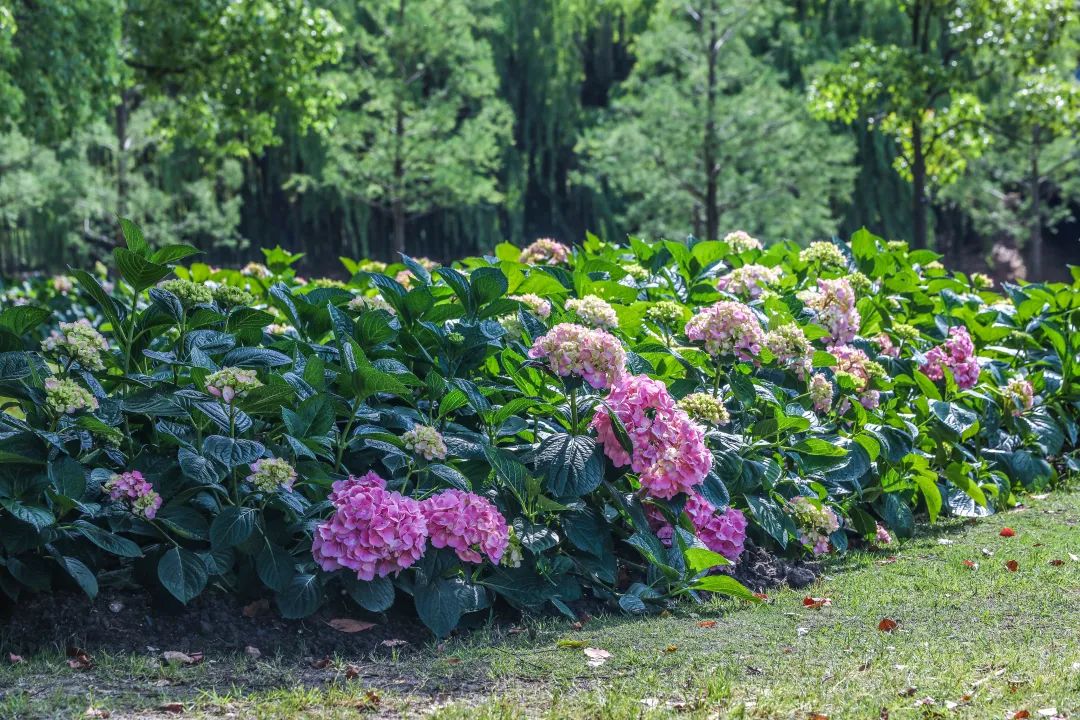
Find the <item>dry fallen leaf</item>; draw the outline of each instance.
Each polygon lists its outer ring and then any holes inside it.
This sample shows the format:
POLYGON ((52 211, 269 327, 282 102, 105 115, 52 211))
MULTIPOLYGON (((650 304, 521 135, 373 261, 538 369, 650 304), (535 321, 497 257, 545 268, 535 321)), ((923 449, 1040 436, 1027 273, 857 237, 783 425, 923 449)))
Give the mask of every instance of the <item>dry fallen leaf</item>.
POLYGON ((898 626, 898 622, 888 617, 881 619, 878 625, 878 630, 884 632, 891 632, 895 630, 898 626))
POLYGON ((971 560, 964 560, 963 565, 967 568, 971 570, 977 570, 979 566, 977 565, 979 564, 971 560))
POLYGON ((199 652, 189 654, 177 651, 165 651, 162 656, 166 662, 171 665, 182 665, 189 666, 196 665, 202 662, 204 658, 203 653, 199 652))
POLYGON ((1065 561, 1060 559, 1053 559, 1049 561, 1049 565, 1056 567, 1061 566, 1065 564, 1065 561))
MULTIPOLYGON (((409 644, 408 641, 401 639, 385 639, 380 644, 387 647, 397 647, 409 644)), ((514 635, 514 628, 511 628, 510 633, 514 635)))
POLYGON ((66 652, 68 657, 67 664, 71 669, 80 670, 87 670, 93 668, 93 662, 91 657, 86 651, 79 648, 69 647, 66 652))
POLYGON ((1019 563, 1015 560, 1010 560, 1005 563, 1005 567, 1011 572, 1017 572, 1019 569, 1019 563))
POLYGON ((829 716, 822 713, 813 712, 808 715, 808 720, 829 720, 829 716))
POLYGON ((898 692, 899 695, 905 697, 911 697, 915 695, 917 691, 915 687, 910 686, 898 692))
POLYGON ((23 656, 8 652, 8 659, 9 663, 13 665, 17 664, 21 664, 25 662, 25 658, 23 656))
POLYGON ((243 616, 249 618, 255 618, 265 614, 270 610, 270 602, 266 599, 259 599, 243 607, 242 612, 243 616))
POLYGON ((258 659, 261 655, 261 651, 256 647, 250 645, 245 647, 244 651, 247 656, 252 659, 258 659))
POLYGON ((890 556, 883 559, 877 561, 877 564, 881 565, 885 565, 895 563, 899 560, 897 556, 890 556))
POLYGON ((716 620, 704 620, 697 623, 698 627, 707 628, 714 628, 718 624, 716 620))
POLYGON ((1016 531, 1009 527, 1003 527, 999 534, 1002 537, 1010 538, 1016 536, 1016 531))
POLYGON ((328 621, 328 625, 339 632, 348 633, 355 633, 365 631, 375 627, 375 623, 348 618, 335 618, 328 621))
POLYGON ((107 710, 99 708, 95 708, 91 706, 87 708, 83 715, 85 718, 106 719, 110 717, 110 712, 107 710))
POLYGON ((1030 712, 1026 710, 1019 710, 1010 716, 1011 720, 1023 720, 1031 717, 1030 712))
POLYGON ((678 650, 678 646, 673 644, 666 647, 665 650, 666 653, 673 653, 677 651, 678 650))
POLYGON ((312 660, 310 664, 313 669, 325 669, 329 667, 331 663, 331 659, 327 656, 322 657, 324 658, 312 660))
POLYGON ((768 601, 769 599, 767 595, 768 594, 756 592, 752 594, 754 595, 754 597, 762 601, 768 601))
POLYGON ((354 679, 360 676, 360 670, 358 666, 354 664, 347 664, 344 674, 347 679, 354 679))
POLYGON ((588 665, 594 667, 598 667, 604 664, 607 660, 611 658, 611 653, 603 649, 597 648, 587 647, 582 650, 584 654, 588 659, 588 665))
POLYGON ((178 702, 172 702, 161 705, 157 709, 162 712, 174 714, 182 714, 184 711, 184 707, 182 703, 178 702))
POLYGON ((831 606, 832 602, 830 598, 824 597, 814 597, 808 596, 803 599, 803 605, 808 608, 815 609, 831 606))

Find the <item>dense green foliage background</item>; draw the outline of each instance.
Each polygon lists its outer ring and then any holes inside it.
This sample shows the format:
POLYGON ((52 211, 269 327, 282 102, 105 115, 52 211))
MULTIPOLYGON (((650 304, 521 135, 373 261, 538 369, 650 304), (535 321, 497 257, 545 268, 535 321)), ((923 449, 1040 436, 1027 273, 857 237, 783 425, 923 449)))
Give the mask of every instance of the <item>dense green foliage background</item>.
POLYGON ((738 227, 772 241, 846 236, 859 227, 935 246, 954 264, 975 269, 987 260, 1001 279, 1025 271, 1032 277, 1059 272, 1076 246, 1080 178, 1077 14, 1072 0, 600 0, 205 0, 193 4, 160 0, 0 1, 0 273, 55 268, 101 256, 116 242, 114 213, 132 216, 159 242, 193 242, 221 264, 256 256, 257 245, 307 252, 307 272, 326 272, 340 255, 396 259, 395 248, 444 260, 546 234, 576 242, 590 229, 612 239, 624 235, 715 238, 738 227))

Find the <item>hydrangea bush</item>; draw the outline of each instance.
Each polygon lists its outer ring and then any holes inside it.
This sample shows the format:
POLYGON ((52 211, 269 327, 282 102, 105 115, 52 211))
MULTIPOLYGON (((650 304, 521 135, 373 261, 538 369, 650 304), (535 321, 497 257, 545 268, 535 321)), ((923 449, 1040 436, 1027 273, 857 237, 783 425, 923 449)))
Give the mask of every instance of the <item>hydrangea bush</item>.
POLYGON ((185 604, 212 587, 233 588, 245 599, 273 598, 282 616, 300 618, 343 598, 374 615, 407 604, 439 636, 451 632, 465 615, 498 605, 573 615, 574 602, 590 598, 634 614, 663 610, 673 599, 719 592, 755 601, 730 573, 750 543, 790 557, 843 552, 854 543, 879 547, 911 535, 916 520, 989 515, 1077 469, 1079 283, 1003 285, 945 272, 934 253, 858 232, 849 242, 768 245, 737 230, 720 241, 606 243, 592 236, 576 248, 548 239, 447 265, 406 257, 395 263, 344 260, 348 278, 298 278, 296 256, 276 248, 239 271, 192 262, 197 251, 187 246, 152 247, 134 224, 120 221, 126 243, 105 266, 5 287, 0 324, 0 592, 9 601, 66 584, 96 596, 99 582, 139 583, 185 604))

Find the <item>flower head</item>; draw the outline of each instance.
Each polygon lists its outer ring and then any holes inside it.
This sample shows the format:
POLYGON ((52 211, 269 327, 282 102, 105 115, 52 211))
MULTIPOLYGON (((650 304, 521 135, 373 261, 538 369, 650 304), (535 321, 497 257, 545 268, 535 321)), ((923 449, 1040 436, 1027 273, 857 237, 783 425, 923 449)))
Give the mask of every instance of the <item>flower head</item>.
POLYGON ((754 299, 759 298, 766 289, 779 283, 782 273, 781 268, 763 266, 759 264, 748 264, 733 270, 717 280, 717 289, 734 295, 745 296, 754 299))
POLYGON ((371 472, 361 477, 350 476, 347 480, 334 482, 329 498, 335 509, 331 517, 316 528, 312 545, 312 556, 324 571, 347 568, 355 572, 358 579, 366 581, 396 573, 411 566, 424 555, 428 534, 427 523, 420 503, 413 499, 385 489, 385 480, 371 472))
POLYGON ((42 343, 42 350, 58 352, 66 355, 88 370, 104 370, 103 353, 108 350, 108 343, 104 336, 93 327, 87 319, 83 318, 71 323, 60 323, 60 332, 54 331, 42 343))
POLYGON ((520 252, 519 262, 527 264, 561 264, 566 262, 570 255, 570 249, 565 245, 550 238, 539 238, 520 252))
POLYGON ((631 451, 627 452, 620 442, 607 412, 596 412, 590 426, 596 431, 607 455, 616 467, 628 465, 639 475, 641 486, 648 496, 669 499, 701 483, 712 466, 712 455, 705 444, 704 433, 676 404, 663 382, 640 375, 625 375, 613 385, 606 402, 624 427, 631 443, 631 451))
MULTIPOLYGON (((695 535, 704 543, 707 548, 722 555, 734 564, 742 554, 746 536, 747 520, 742 512, 734 508, 728 508, 723 512, 717 512, 715 507, 698 492, 692 491, 688 496, 684 509, 694 528, 695 535)), ((654 505, 646 505, 646 512, 650 524, 663 544, 670 547, 673 539, 674 529, 659 510, 654 505)))
POLYGON ((268 267, 258 262, 250 262, 241 270, 241 274, 245 276, 261 279, 269 278, 272 274, 268 267))
POLYGON ((396 315, 395 309, 380 295, 358 295, 350 300, 347 306, 349 310, 360 313, 375 310, 382 310, 392 315, 396 315))
POLYGON ((827 413, 832 408, 833 388, 832 384, 824 374, 816 373, 812 375, 809 386, 809 393, 813 406, 815 412, 819 414, 827 413))
POLYGON ((433 427, 422 425, 415 425, 403 434, 402 440, 408 450, 422 456, 429 461, 436 459, 445 459, 447 452, 447 448, 441 434, 433 427))
POLYGON ((246 477, 246 481, 250 483, 255 489, 265 493, 270 493, 280 489, 291 492, 297 476, 296 470, 286 461, 280 458, 262 458, 257 460, 250 465, 251 474, 246 477))
POLYGON ((875 529, 875 543, 880 546, 888 545, 892 543, 893 539, 887 528, 877 521, 875 529))
POLYGON ((761 241, 751 236, 744 231, 739 230, 727 234, 724 239, 724 242, 728 243, 736 253, 741 253, 750 250, 758 250, 762 249, 762 245, 761 241))
POLYGON ((977 272, 971 274, 970 279, 972 285, 975 289, 982 290, 993 288, 994 284, 993 278, 986 274, 977 272))
POLYGON ((84 410, 93 412, 97 410, 99 406, 98 400, 87 390, 80 386, 73 380, 50 377, 45 381, 46 401, 47 407, 57 414, 74 414, 84 410))
POLYGON ((162 500, 160 496, 144 478, 140 471, 132 471, 119 474, 112 474, 104 485, 104 490, 109 493, 111 499, 115 501, 125 500, 131 502, 133 512, 147 519, 154 519, 158 510, 162 504, 162 500))
POLYGON ((221 306, 227 307, 250 306, 256 301, 252 294, 241 288, 230 285, 220 285, 212 290, 213 299, 221 306))
POLYGON ((813 348, 800 327, 794 323, 789 323, 780 326, 766 334, 764 340, 764 345, 775 357, 780 367, 792 370, 801 378, 812 369, 813 348))
POLYGON ((588 326, 605 329, 613 329, 618 327, 618 318, 613 307, 601 298, 594 295, 587 295, 579 300, 574 298, 566 300, 566 309, 572 312, 588 326))
POLYGON ((950 368, 958 387, 964 389, 972 387, 977 383, 980 370, 973 343, 965 326, 955 326, 949 329, 949 336, 942 345, 936 346, 926 353, 926 360, 921 369, 931 380, 941 380, 944 376, 944 368, 950 368))
POLYGON ((550 315, 552 310, 552 305, 549 301, 537 295, 528 293, 519 295, 510 295, 509 299, 518 301, 525 305, 536 317, 546 320, 550 315))
POLYGON ((1009 380, 1004 389, 1004 394, 1011 414, 1018 417, 1034 406, 1034 388, 1030 382, 1021 377, 1014 377, 1009 380))
POLYGON ((535 341, 528 354, 531 359, 546 358, 552 371, 563 378, 573 374, 583 377, 593 388, 606 388, 625 372, 626 354, 618 339, 603 330, 593 329, 570 323, 560 323, 535 341))
POLYGON ((899 348, 893 345, 892 340, 887 333, 883 332, 873 337, 873 341, 880 349, 880 355, 896 358, 900 356, 899 348))
POLYGON ((802 544, 813 549, 814 555, 821 555, 827 553, 829 549, 829 536, 839 529, 839 520, 835 512, 829 507, 821 504, 816 500, 802 496, 798 496, 789 501, 789 507, 792 513, 795 523, 799 529, 799 539, 802 544))
POLYGON ((676 302, 664 300, 656 303, 647 309, 645 314, 647 319, 657 324, 670 328, 674 328, 683 323, 685 318, 685 311, 683 306, 676 302))
POLYGON ((845 375, 851 379, 860 402, 865 408, 870 409, 878 406, 880 398, 880 392, 871 387, 874 378, 884 377, 886 373, 883 367, 873 361, 861 350, 853 346, 831 346, 828 351, 837 358, 837 365, 835 371, 838 376, 845 375))
POLYGON ((840 248, 830 242, 818 241, 812 243, 799 253, 799 261, 806 263, 816 263, 824 267, 830 267, 838 269, 847 268, 847 260, 840 248))
POLYGON ((509 544, 509 531, 505 519, 494 505, 483 497, 456 489, 449 489, 432 496, 421 502, 422 511, 426 520, 432 544, 436 548, 451 547, 463 562, 481 563, 485 554, 494 565, 499 563, 509 544))
POLYGON ((183 279, 173 279, 159 283, 160 288, 176 296, 184 307, 189 307, 202 304, 210 304, 213 300, 213 292, 208 286, 183 279))
POLYGON ((714 425, 726 425, 730 420, 730 415, 722 399, 707 393, 693 393, 678 401, 677 406, 696 422, 714 425))
POLYGON ((51 282, 54 291, 62 295, 66 295, 74 290, 74 283, 71 277, 63 275, 56 275, 52 277, 51 282))
POLYGON ((847 278, 836 279, 817 279, 817 290, 809 290, 798 293, 797 297, 816 313, 818 321, 826 328, 829 334, 827 340, 829 344, 846 344, 851 342, 857 334, 860 323, 860 318, 855 305, 855 294, 847 278))
POLYGON ((220 398, 227 403, 231 403, 235 397, 241 397, 247 392, 263 385, 264 384, 257 378, 256 371, 234 367, 226 367, 206 377, 206 390, 209 394, 220 398))
POLYGON ((758 319, 749 307, 741 303, 730 301, 721 301, 700 311, 687 323, 685 330, 687 337, 692 341, 704 344, 706 351, 714 357, 734 356, 740 360, 748 361, 755 360, 760 353, 765 334, 758 319))

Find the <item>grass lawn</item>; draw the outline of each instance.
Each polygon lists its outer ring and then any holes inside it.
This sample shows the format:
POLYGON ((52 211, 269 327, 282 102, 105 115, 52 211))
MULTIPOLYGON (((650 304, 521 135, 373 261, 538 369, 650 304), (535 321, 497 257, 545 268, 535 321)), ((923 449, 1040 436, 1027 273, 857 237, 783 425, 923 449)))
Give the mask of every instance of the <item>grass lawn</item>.
POLYGON ((300 657, 210 657, 194 667, 165 667, 153 656, 95 654, 91 670, 72 670, 62 656, 38 655, 16 664, 0 661, 0 717, 166 717, 311 718, 428 716, 470 719, 531 717, 576 718, 966 718, 1059 717, 1080 718, 1080 493, 1062 493, 1031 501, 1028 508, 971 524, 954 520, 928 528, 889 555, 855 553, 829 566, 824 577, 808 591, 777 591, 766 604, 750 607, 722 601, 706 606, 682 605, 665 617, 639 619, 617 616, 590 620, 580 630, 553 618, 482 630, 430 647, 380 651, 378 657, 338 657, 319 670, 300 657), (820 609, 803 606, 807 595, 832 600, 820 609), (605 650, 611 657, 590 661, 585 648, 605 650), (890 633, 878 629, 885 618, 898 624, 890 633), (1013 538, 999 535, 1005 525, 1017 531, 1013 538))

